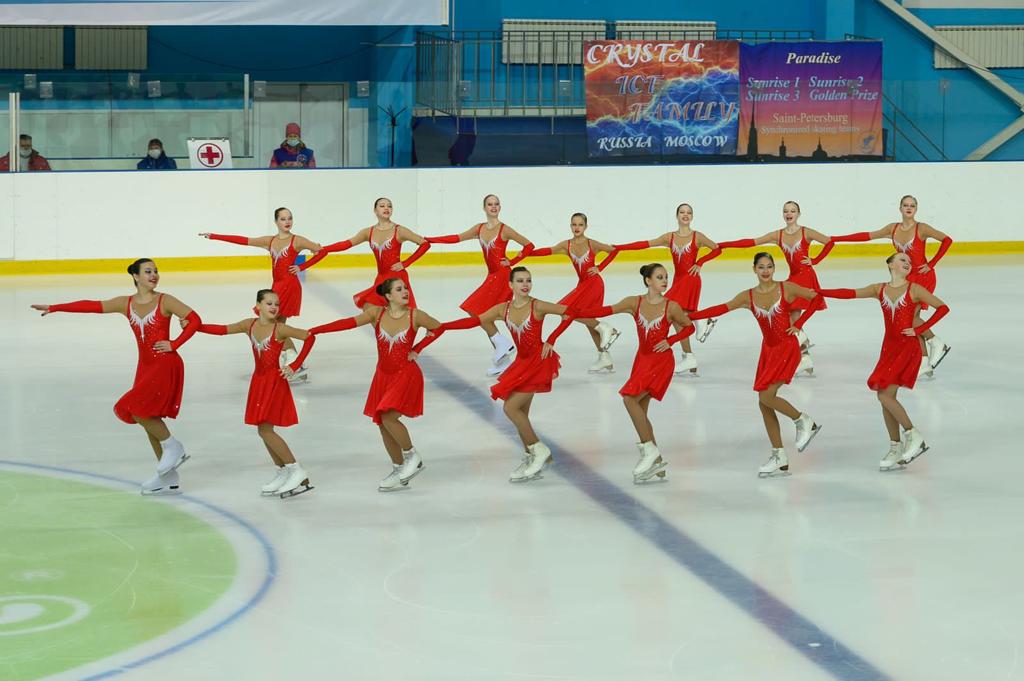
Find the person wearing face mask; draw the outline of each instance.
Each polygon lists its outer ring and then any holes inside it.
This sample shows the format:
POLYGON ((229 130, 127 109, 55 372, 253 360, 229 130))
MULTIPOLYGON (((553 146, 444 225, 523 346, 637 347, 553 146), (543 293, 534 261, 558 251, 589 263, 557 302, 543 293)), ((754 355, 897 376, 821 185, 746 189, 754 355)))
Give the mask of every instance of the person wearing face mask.
POLYGON ((316 166, 313 150, 307 147, 301 139, 301 129, 297 123, 291 122, 286 127, 285 141, 272 153, 269 168, 315 168, 316 166))
POLYGON ((176 162, 165 153, 161 139, 154 138, 149 141, 148 146, 147 156, 138 162, 137 167, 138 170, 177 170, 176 162))
MULTIPOLYGON (((23 133, 19 138, 18 154, 19 169, 21 172, 34 171, 50 171, 51 168, 47 160, 32 147, 32 136, 23 133)), ((0 172, 10 172, 10 153, 0 157, 0 172)))

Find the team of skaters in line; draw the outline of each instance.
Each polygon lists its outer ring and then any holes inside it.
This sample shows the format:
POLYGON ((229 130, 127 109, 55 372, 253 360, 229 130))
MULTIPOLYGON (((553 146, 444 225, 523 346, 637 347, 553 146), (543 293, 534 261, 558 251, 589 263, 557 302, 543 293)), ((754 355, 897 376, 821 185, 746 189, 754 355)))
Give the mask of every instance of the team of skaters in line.
POLYGON ((947 235, 915 219, 918 201, 910 195, 900 199, 900 220, 875 231, 830 237, 799 225, 800 207, 791 200, 783 205, 784 226, 759 237, 719 243, 693 228, 693 209, 686 203, 676 208, 677 229, 650 240, 611 245, 587 237, 587 216, 576 212, 570 220, 571 238, 541 249, 499 219, 501 201, 492 194, 482 200, 486 220, 458 234, 426 238, 392 221, 392 202, 384 197, 374 202, 377 224, 360 230, 351 239, 324 246, 292 233, 293 216, 285 207, 275 211, 276 235, 255 238, 205 233, 201 237, 269 250, 273 266, 273 286, 257 292, 255 315, 230 324, 205 324, 193 309, 171 295, 158 292, 159 274, 155 261, 141 258, 128 267, 136 293, 107 300, 31 306, 45 315, 54 312, 116 313, 127 317, 139 347, 135 384, 113 407, 118 419, 143 427, 158 461, 154 476, 142 484, 142 494, 176 494, 182 490, 177 470, 189 457, 163 421, 178 416, 185 372, 177 349, 195 334, 247 334, 255 362, 243 421, 256 428, 276 468, 275 477, 260 489, 264 495, 293 496, 312 489, 310 478, 276 429, 298 423, 289 383, 306 377, 304 362, 318 336, 372 324, 379 357, 363 413, 376 423, 392 468, 377 486, 380 491, 402 490, 425 466, 402 419, 422 415, 424 382, 416 357, 446 332, 481 327, 494 348, 489 374, 498 376, 490 391, 517 430, 523 446, 522 459, 510 475, 511 483, 537 480, 553 456, 531 427, 530 412, 535 394, 549 392, 561 366, 554 342, 573 322, 586 326, 598 355, 591 372, 611 371, 609 347, 620 333, 601 319, 618 313, 632 316, 640 343, 630 375, 619 391, 638 438, 639 457, 631 473, 638 484, 665 480, 667 461, 660 450, 648 414, 651 400, 662 400, 675 373, 696 373, 697 365, 690 341, 699 320, 707 320, 699 340, 705 340, 718 316, 743 307, 752 313, 764 337, 753 386, 771 447, 770 457, 758 470, 761 477, 788 474, 789 464, 781 433, 779 413, 795 423, 795 450, 803 452, 822 426, 777 393, 801 371, 813 371, 804 323, 831 298, 873 298, 880 304, 885 330, 879 360, 866 382, 880 402, 890 447, 878 463, 882 472, 903 468, 929 448, 896 396, 899 388, 913 388, 920 373, 929 376, 950 349, 930 329, 949 309, 935 294, 935 266, 953 242, 947 235), (376 258, 378 272, 373 285, 352 298, 362 313, 303 331, 286 323, 300 313, 302 289, 298 274, 329 255, 367 242, 376 258), (442 324, 416 305, 407 269, 433 245, 477 240, 488 268, 485 280, 460 306, 467 317, 442 324), (726 249, 772 244, 781 248, 790 270, 786 281, 776 280, 774 257, 761 251, 752 259, 755 284, 724 303, 700 309, 701 267, 726 249), (895 252, 885 260, 889 280, 855 289, 821 289, 814 268, 838 242, 858 242, 889 239, 895 252), (641 266, 642 292, 606 306, 601 272, 623 250, 669 247, 675 273, 656 263, 641 266), (528 257, 567 254, 578 276, 578 285, 556 304, 531 297, 532 274, 518 263, 528 257), (546 316, 557 316, 562 322, 545 340, 541 334, 546 316), (928 260, 924 244, 929 238, 941 242, 937 253, 928 260), (182 333, 170 339, 171 316, 181 319, 182 333), (511 241, 523 247, 514 259, 505 254, 511 241), (405 260, 400 252, 405 241, 418 246, 405 260), (303 250, 315 254, 297 266, 296 259, 303 250), (824 244, 816 256, 809 255, 812 241, 824 244), (683 347, 678 362, 670 348, 677 342, 683 347), (927 322, 920 315, 929 307, 935 308, 927 322), (510 335, 497 330, 500 319, 510 335))

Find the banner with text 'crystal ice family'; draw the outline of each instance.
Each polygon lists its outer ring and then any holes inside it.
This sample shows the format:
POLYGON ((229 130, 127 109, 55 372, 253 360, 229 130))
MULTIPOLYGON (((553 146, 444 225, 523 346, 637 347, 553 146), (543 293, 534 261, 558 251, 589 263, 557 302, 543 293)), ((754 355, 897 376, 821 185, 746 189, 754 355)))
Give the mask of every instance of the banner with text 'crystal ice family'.
POLYGON ((817 160, 872 157, 883 155, 882 120, 882 42, 866 42, 792 43, 742 44, 740 53, 741 105, 738 155, 756 159, 817 160))
POLYGON ((608 40, 587 42, 584 47, 584 66, 586 93, 588 146, 590 156, 657 155, 735 155, 737 146, 739 115, 739 43, 735 41, 650 41, 608 40))

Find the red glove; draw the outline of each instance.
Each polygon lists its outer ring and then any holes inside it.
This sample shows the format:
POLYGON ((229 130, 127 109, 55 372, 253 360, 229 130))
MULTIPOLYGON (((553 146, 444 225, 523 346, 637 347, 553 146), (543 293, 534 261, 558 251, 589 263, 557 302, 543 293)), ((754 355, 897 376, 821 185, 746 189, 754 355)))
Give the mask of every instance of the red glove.
POLYGON ((68 303, 52 305, 48 306, 48 312, 96 313, 103 313, 102 302, 93 300, 81 300, 68 303))
POLYGON ((696 326, 691 324, 686 326, 679 332, 666 338, 666 341, 671 345, 676 343, 690 336, 696 332, 696 326))
POLYGON ((942 318, 948 314, 949 310, 948 305, 942 305, 936 309, 928 320, 917 326, 914 329, 916 335, 920 335, 929 329, 942 318))
POLYGON ((211 233, 208 238, 211 240, 215 240, 227 242, 240 245, 249 245, 249 237, 240 236, 215 234, 211 233))
POLYGON ((859 232, 846 235, 832 237, 832 242, 863 242, 870 241, 871 237, 869 232, 859 232))
POLYGON ((550 247, 542 247, 544 248, 534 249, 531 254, 532 257, 536 257, 549 256, 553 254, 553 249, 550 247))
POLYGON ((198 314, 193 310, 184 318, 189 322, 182 331, 171 343, 171 348, 175 351, 179 348, 200 330, 202 322, 198 314))
POLYGON ((856 290, 849 288, 840 288, 836 289, 821 289, 817 290, 817 293, 824 297, 842 299, 852 299, 856 298, 856 290))
POLYGON ((699 266, 703 266, 707 262, 721 255, 722 251, 722 247, 720 245, 719 247, 712 249, 709 253, 702 257, 696 260, 695 264, 699 266))
POLYGON ((450 235, 433 237, 425 237, 427 242, 433 244, 452 244, 459 243, 461 240, 459 234, 450 235))
POLYGON ((355 317, 349 317, 340 319, 330 323, 310 328, 308 332, 315 335, 320 334, 344 331, 357 327, 355 317))
POLYGON ((722 242, 718 242, 719 249, 736 248, 746 248, 755 246, 756 244, 754 239, 748 238, 738 240, 722 242))
POLYGON ((951 238, 948 236, 942 239, 939 249, 933 258, 927 262, 929 266, 934 269, 935 266, 948 250, 953 243, 951 238))
POLYGON ((481 322, 478 317, 471 316, 462 319, 446 322, 441 325, 441 329, 445 331, 454 330, 462 330, 474 328, 480 326, 481 322))
POLYGON ((446 331, 443 325, 437 329, 428 332, 417 344, 413 346, 412 351, 421 354, 423 350, 438 339, 446 331))
POLYGON ((567 312, 571 317, 570 321, 577 318, 588 319, 605 317, 614 313, 612 306, 602 306, 604 307, 579 310, 569 308, 567 312))
POLYGON ((311 258, 302 263, 299 267, 300 271, 304 271, 310 267, 317 263, 329 254, 343 251, 352 247, 352 242, 349 240, 344 240, 323 247, 311 258))
POLYGON ((510 260, 510 265, 514 266, 523 260, 528 257, 534 252, 535 248, 532 243, 527 243, 523 248, 521 252, 514 258, 510 260))
POLYGON ((571 325, 575 318, 571 317, 563 319, 561 322, 549 336, 546 342, 547 344, 554 345, 560 335, 571 325))
POLYGON ((812 265, 816 265, 820 263, 831 251, 834 247, 835 241, 830 239, 824 246, 823 248, 817 256, 811 259, 812 265))
POLYGON ((687 313, 687 316, 692 320, 701 320, 719 316, 727 313, 730 311, 727 304, 720 304, 715 306, 707 308, 703 310, 687 313))
POLYGON ((613 250, 624 251, 639 250, 649 248, 651 243, 648 241, 638 241, 617 245, 613 245, 613 250))
POLYGON ((614 247, 612 251, 608 253, 608 254, 597 267, 599 271, 602 271, 616 258, 620 251, 619 247, 614 247))
POLYGON ((292 363, 288 365, 292 372, 297 372, 303 365, 305 360, 312 349, 316 339, 316 335, 311 335, 304 341, 302 349, 292 363))
POLYGON ((225 335, 228 333, 228 329, 227 325, 201 324, 197 330, 202 333, 213 335, 225 335))
POLYGON ((798 329, 802 329, 804 325, 814 313, 818 311, 824 303, 824 299, 821 294, 817 294, 810 302, 809 306, 798 319, 794 322, 794 326, 798 329))
POLYGON ((408 267, 414 263, 419 259, 428 251, 431 245, 429 241, 424 241, 417 249, 415 252, 402 262, 403 267, 408 267))

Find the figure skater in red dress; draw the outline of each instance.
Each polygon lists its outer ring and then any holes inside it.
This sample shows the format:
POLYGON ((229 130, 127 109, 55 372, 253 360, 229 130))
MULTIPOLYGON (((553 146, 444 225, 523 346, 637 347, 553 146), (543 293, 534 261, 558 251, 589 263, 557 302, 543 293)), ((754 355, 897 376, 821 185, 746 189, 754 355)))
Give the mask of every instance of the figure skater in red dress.
POLYGON ((760 327, 763 338, 753 389, 758 393, 760 410, 772 448, 770 458, 758 471, 762 477, 788 472, 789 466, 782 440, 777 412, 793 419, 796 427, 796 445, 798 453, 803 451, 822 428, 808 415, 777 395, 780 386, 791 382, 801 361, 801 351, 797 333, 820 306, 822 299, 816 292, 792 283, 774 281, 775 264, 771 254, 762 252, 755 255, 753 268, 758 280, 757 286, 736 295, 731 301, 692 313, 689 317, 693 320, 718 316, 739 308, 750 309, 760 327), (795 321, 791 321, 794 302, 799 299, 807 302, 802 313, 795 321))
MULTIPOLYGON (((672 283, 665 295, 680 306, 685 314, 698 309, 702 283, 700 272, 703 265, 720 255, 722 251, 718 244, 702 233, 692 228, 693 210, 688 203, 678 205, 676 212, 677 230, 667 233, 649 242, 651 247, 667 247, 670 251, 674 269, 672 283), (698 258, 700 248, 711 249, 703 256, 698 258)), ((675 365, 675 373, 697 375, 698 365, 689 337, 682 340, 680 360, 675 365)), ((705 329, 697 339, 704 342, 716 323, 716 319, 708 319, 705 329)), ((677 331, 682 329, 677 326, 677 331)))
MULTIPOLYGON (((452 244, 472 239, 478 240, 483 253, 488 272, 484 281, 459 307, 468 314, 478 317, 498 304, 508 302, 513 296, 508 284, 510 268, 534 251, 533 244, 499 219, 501 207, 500 200, 495 194, 484 196, 483 205, 486 221, 476 225, 459 234, 426 238, 429 243, 452 244), (519 255, 510 261, 506 256, 506 247, 513 241, 524 247, 519 255)), ((486 332, 494 348, 492 363, 487 373, 492 376, 500 374, 511 363, 515 345, 510 338, 499 333, 493 322, 485 322, 480 325, 486 332)))
MULTIPOLYGON (((907 281, 921 286, 933 294, 936 287, 935 267, 949 249, 953 242, 949 236, 926 223, 916 222, 918 204, 915 197, 906 194, 900 202, 901 223, 891 223, 880 229, 870 232, 863 232, 834 237, 835 242, 861 242, 883 238, 889 239, 898 252, 906 253, 910 258, 913 267, 907 281), (926 255, 925 246, 928 238, 940 241, 940 245, 935 255, 929 260, 926 255)), ((919 366, 920 374, 931 377, 935 368, 939 365, 951 348, 929 329, 922 334, 925 342, 919 366)), ((920 309, 927 309, 926 303, 916 308, 915 327, 921 325, 920 309)))
MULTIPOLYGON (((553 246, 532 250, 531 258, 556 254, 568 255, 578 277, 578 285, 558 302, 571 308, 588 309, 604 306, 605 285, 600 273, 607 267, 622 250, 637 250, 648 246, 647 241, 615 246, 589 239, 585 236, 588 226, 588 217, 579 211, 571 216, 570 227, 573 237, 553 246), (603 252, 608 254, 600 264, 596 263, 597 255, 603 252)), ((614 366, 608 349, 620 334, 618 330, 606 323, 591 319, 574 319, 586 326, 598 353, 598 359, 587 369, 591 373, 611 372, 614 366)))
POLYGON ((54 312, 111 313, 124 315, 128 319, 137 344, 138 362, 133 387, 114 404, 114 414, 125 423, 140 425, 145 431, 158 461, 155 475, 141 485, 143 495, 180 494, 179 476, 176 469, 189 458, 180 442, 173 437, 163 419, 177 417, 181 403, 184 379, 184 364, 177 351, 199 328, 201 320, 194 311, 173 296, 157 292, 159 273, 156 265, 151 259, 141 258, 127 267, 136 287, 136 293, 130 296, 120 296, 105 301, 87 300, 55 305, 36 304, 31 307, 42 312, 43 316, 54 312), (172 341, 169 336, 171 315, 188 322, 179 336, 172 341))
MULTIPOLYGON (((794 201, 787 201, 783 206, 783 218, 786 225, 781 229, 772 231, 756 239, 747 239, 721 243, 720 247, 727 248, 749 247, 757 245, 776 245, 781 249, 789 267, 789 275, 786 281, 806 289, 816 290, 820 288, 814 267, 822 261, 832 250, 837 240, 812 229, 799 226, 798 221, 801 213, 799 205, 794 201), (816 241, 825 245, 813 259, 810 255, 810 245, 816 241)), ((798 329, 797 336, 800 344, 801 356, 797 373, 804 372, 812 376, 814 369, 814 363, 808 350, 812 345, 803 329, 798 329)), ((795 298, 791 309, 790 321, 795 322, 808 305, 803 299, 795 298)), ((821 300, 822 310, 827 306, 821 300)))
POLYGON ((275 431, 275 427, 288 427, 299 423, 287 378, 301 367, 316 339, 307 331, 290 327, 277 321, 280 317, 280 296, 270 288, 257 292, 257 317, 245 319, 229 325, 203 324, 199 331, 213 335, 246 334, 252 347, 255 368, 250 383, 245 411, 244 422, 255 427, 277 469, 275 477, 260 489, 263 495, 286 498, 312 490, 308 474, 296 460, 285 440, 275 431), (280 357, 287 339, 304 341, 302 352, 289 364, 282 366, 280 357))
POLYGON ((377 285, 376 294, 387 302, 386 308, 366 303, 361 314, 310 329, 314 335, 347 330, 368 324, 374 324, 378 361, 363 411, 379 428, 385 449, 392 462, 392 471, 379 483, 378 491, 388 492, 402 489, 425 468, 422 458, 415 448, 408 430, 401 421, 401 417, 415 418, 423 414, 424 381, 422 372, 416 361, 418 354, 428 343, 424 341, 414 347, 415 338, 419 329, 438 330, 440 323, 423 311, 410 307, 411 293, 402 279, 393 276, 377 285))
POLYGON ((672 379, 675 367, 671 345, 692 335, 696 329, 679 304, 667 296, 669 286, 667 270, 660 264, 652 262, 639 269, 647 292, 643 295, 627 297, 614 305, 595 310, 572 310, 583 316, 603 317, 615 313, 627 313, 633 316, 639 340, 639 345, 630 376, 620 390, 625 407, 639 438, 637 446, 641 455, 633 470, 634 483, 639 484, 666 479, 666 463, 660 452, 648 414, 651 399, 662 400, 672 379), (670 337, 669 331, 673 325, 683 329, 670 337))
POLYGON ((949 308, 922 285, 909 281, 914 271, 912 259, 905 253, 899 252, 892 255, 886 260, 891 276, 889 283, 872 284, 858 289, 840 289, 820 290, 821 295, 834 298, 873 298, 879 301, 883 315, 885 331, 878 362, 867 381, 868 388, 875 391, 882 408, 884 422, 889 435, 890 447, 879 463, 880 471, 888 471, 904 467, 929 449, 924 437, 914 426, 902 404, 896 399, 899 387, 910 389, 914 387, 919 370, 922 341, 920 337, 949 312, 949 308), (919 309, 924 304, 936 308, 928 321, 919 323, 919 309), (900 426, 903 430, 902 440, 900 434, 900 426))
MULTIPOLYGON (((293 216, 289 208, 282 207, 275 209, 274 218, 278 233, 274 236, 252 237, 206 233, 199 234, 204 238, 260 248, 269 251, 272 261, 272 289, 278 294, 280 302, 280 318, 276 321, 284 325, 289 318, 298 316, 301 311, 302 287, 298 278, 291 269, 302 251, 309 250, 315 254, 321 249, 321 245, 304 237, 292 234, 293 216)), ((292 338, 287 338, 285 342, 285 350, 282 354, 282 366, 292 363, 297 354, 292 338)), ((308 376, 307 370, 303 367, 292 375, 293 380, 306 380, 308 376)))
POLYGON ((369 245, 376 261, 377 274, 372 286, 352 296, 355 306, 360 309, 369 304, 381 307, 386 306, 386 301, 376 293, 376 288, 387 278, 398 278, 402 280, 410 295, 409 306, 415 308, 416 304, 406 269, 423 256, 431 246, 422 236, 405 227, 392 222, 393 205, 390 199, 381 196, 374 203, 374 212, 378 222, 373 226, 361 229, 350 239, 325 246, 321 251, 308 261, 299 266, 293 266, 293 272, 303 271, 314 265, 330 253, 340 252, 365 242, 369 245), (417 243, 418 249, 404 260, 400 257, 403 242, 417 243))

